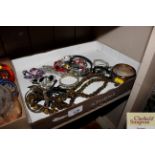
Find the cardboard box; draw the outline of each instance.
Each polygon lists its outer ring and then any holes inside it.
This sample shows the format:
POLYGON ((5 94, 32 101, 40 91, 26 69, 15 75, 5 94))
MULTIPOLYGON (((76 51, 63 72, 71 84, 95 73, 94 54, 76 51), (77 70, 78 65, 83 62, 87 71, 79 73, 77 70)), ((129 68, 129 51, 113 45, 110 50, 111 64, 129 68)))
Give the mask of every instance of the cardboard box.
MULTIPOLYGON (((65 48, 50 51, 46 53, 38 54, 31 56, 15 59, 12 62, 16 71, 18 81, 23 99, 25 98, 25 93, 30 89, 26 88, 31 85, 32 85, 29 81, 23 78, 22 71, 26 69, 28 70, 33 67, 40 67, 43 65, 51 65, 57 60, 61 58, 66 55, 82 55, 87 57, 91 60, 98 59, 103 59, 109 62, 110 66, 113 66, 118 63, 126 63, 132 66, 138 71, 139 63, 128 56, 122 54, 119 52, 103 44, 96 41, 86 43, 65 48)), ((23 102, 26 112, 28 119, 29 124, 34 128, 58 128, 64 125, 82 117, 115 101, 129 94, 132 87, 135 79, 133 78, 128 81, 120 86, 116 87, 112 84, 108 84, 108 86, 103 90, 101 94, 90 98, 86 100, 78 100, 78 103, 60 112, 54 114, 48 115, 41 113, 34 113, 29 110, 24 102, 23 102)), ((97 86, 96 85, 92 88, 89 88, 89 91, 97 86)))
MULTIPOLYGON (((20 110, 20 114, 21 113, 19 117, 18 118, 5 123, 4 124, 0 126, 0 128, 6 129, 9 128, 13 129, 20 128, 29 128, 29 125, 28 125, 25 113, 25 110, 24 110, 22 102, 23 102, 21 96, 20 92, 18 98, 17 97, 14 101, 14 108, 17 108, 15 109, 20 110)), ((14 69, 12 65, 11 60, 10 60, 6 58, 7 59, 0 59, 0 63, 6 64, 10 66, 14 72, 14 69)), ((19 91, 19 88, 17 80, 15 80, 16 86, 17 84, 17 88, 19 91)))

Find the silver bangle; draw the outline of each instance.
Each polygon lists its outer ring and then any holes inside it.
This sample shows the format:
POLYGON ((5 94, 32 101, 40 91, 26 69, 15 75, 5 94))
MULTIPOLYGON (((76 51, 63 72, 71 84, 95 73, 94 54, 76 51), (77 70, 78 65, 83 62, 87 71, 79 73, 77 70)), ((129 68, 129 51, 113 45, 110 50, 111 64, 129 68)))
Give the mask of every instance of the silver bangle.
POLYGON ((95 59, 93 63, 94 66, 100 66, 105 67, 109 67, 109 63, 102 59, 95 59))

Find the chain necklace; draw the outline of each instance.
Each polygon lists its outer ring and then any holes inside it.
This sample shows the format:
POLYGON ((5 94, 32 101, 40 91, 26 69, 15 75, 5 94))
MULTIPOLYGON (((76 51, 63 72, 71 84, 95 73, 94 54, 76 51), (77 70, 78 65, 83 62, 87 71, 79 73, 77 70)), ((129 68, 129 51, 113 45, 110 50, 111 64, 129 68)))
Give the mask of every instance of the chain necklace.
POLYGON ((71 105, 75 103, 74 102, 77 97, 81 97, 88 98, 92 97, 98 94, 107 86, 108 82, 112 81, 107 78, 103 76, 92 74, 90 75, 86 78, 84 78, 84 79, 80 81, 79 85, 74 88, 71 90, 69 90, 68 95, 69 98, 71 98, 70 103, 71 105), (93 92, 89 94, 87 94, 83 92, 84 90, 85 89, 93 83, 95 82, 103 82, 102 86, 98 88, 98 89, 93 92), (77 88, 82 87, 79 89, 77 88))

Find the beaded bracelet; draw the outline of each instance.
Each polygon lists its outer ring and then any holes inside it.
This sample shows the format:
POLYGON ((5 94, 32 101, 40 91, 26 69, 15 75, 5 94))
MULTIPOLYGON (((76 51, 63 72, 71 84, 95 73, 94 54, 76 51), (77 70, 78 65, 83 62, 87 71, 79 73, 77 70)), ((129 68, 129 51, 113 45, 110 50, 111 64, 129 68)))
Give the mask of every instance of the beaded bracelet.
POLYGON ((30 80, 35 79, 42 78, 45 73, 42 69, 38 68, 31 68, 29 71, 25 70, 23 72, 24 78, 27 79, 32 79, 30 80))

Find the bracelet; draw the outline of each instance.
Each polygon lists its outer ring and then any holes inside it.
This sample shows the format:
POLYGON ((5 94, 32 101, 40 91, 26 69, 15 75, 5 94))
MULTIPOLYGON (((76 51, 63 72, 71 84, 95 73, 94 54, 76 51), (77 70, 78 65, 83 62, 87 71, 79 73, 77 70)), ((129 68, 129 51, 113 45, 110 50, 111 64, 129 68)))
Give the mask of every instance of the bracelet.
POLYGON ((92 67, 93 65, 91 61, 92 60, 90 60, 87 58, 83 56, 79 55, 75 55, 71 57, 70 62, 71 69, 79 74, 79 76, 84 76, 88 74, 92 71, 92 67), (89 68, 88 66, 89 64, 89 68))
POLYGON ((113 80, 116 84, 122 84, 127 80, 130 78, 135 77, 136 75, 136 70, 131 66, 130 65, 121 63, 122 64, 117 64, 114 66, 112 68, 111 72, 113 80))
POLYGON ((59 87, 54 87, 47 90, 37 85, 35 85, 28 87, 31 89, 26 93, 25 98, 26 103, 29 110, 35 113, 39 113, 42 112, 46 114, 54 113, 58 111, 68 107, 68 104, 64 102, 65 98, 65 96, 66 90, 63 89, 59 87), (44 104, 39 104, 40 101, 42 101, 45 100, 44 104))
POLYGON ((45 73, 42 69, 36 68, 31 68, 29 71, 25 70, 23 72, 24 78, 27 79, 35 79, 42 78, 45 73))
POLYGON ((69 89, 76 86, 79 82, 79 78, 77 74, 74 72, 70 72, 67 74, 62 75, 59 81, 60 86, 64 88, 69 89), (69 83, 69 84, 63 82, 63 80, 67 79, 65 78, 69 78, 69 80, 68 80, 69 82, 71 78, 75 80, 74 81, 73 83, 69 83))
POLYGON ((69 64, 63 62, 65 61, 62 60, 57 60, 59 61, 54 62, 54 66, 53 67, 55 71, 60 72, 67 73, 69 69, 69 64))
POLYGON ((102 59, 95 59, 93 63, 94 66, 101 66, 105 68, 108 68, 109 67, 109 63, 102 59))
POLYGON ((94 66, 93 71, 93 73, 98 74, 100 74, 106 77, 111 78, 111 68, 109 67, 110 68, 106 68, 102 66, 94 66))

